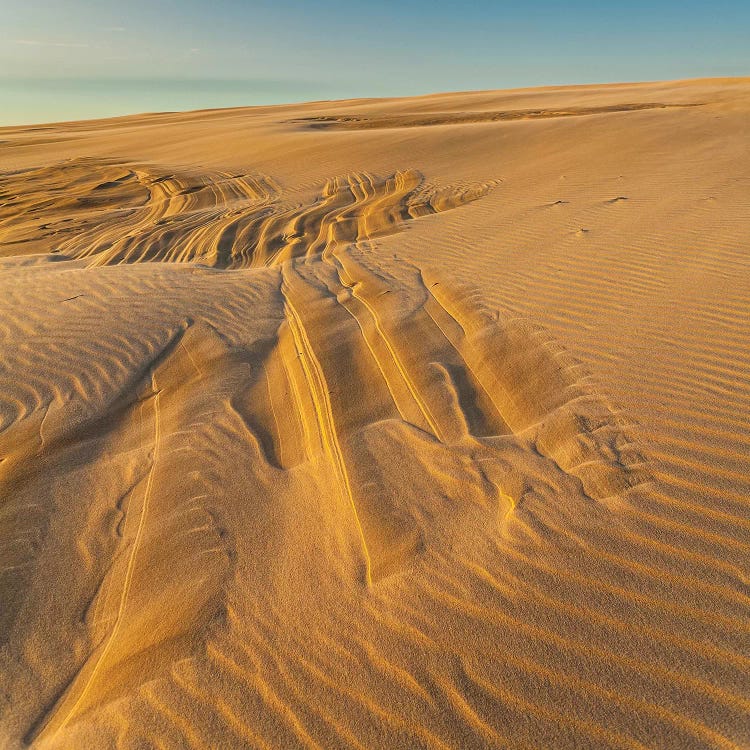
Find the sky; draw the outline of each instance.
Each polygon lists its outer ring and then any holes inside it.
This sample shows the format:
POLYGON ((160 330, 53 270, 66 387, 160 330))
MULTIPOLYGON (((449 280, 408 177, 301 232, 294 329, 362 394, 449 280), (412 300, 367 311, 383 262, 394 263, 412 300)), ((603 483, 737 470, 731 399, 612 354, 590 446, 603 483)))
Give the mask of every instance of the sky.
POLYGON ((750 0, 630 0, 623 2, 600 0, 503 0, 460 3, 453 0, 381 0, 377 2, 327 0, 0 0, 0 124, 16 124, 132 113, 368 96, 396 96, 436 92, 561 84, 750 75, 750 0))

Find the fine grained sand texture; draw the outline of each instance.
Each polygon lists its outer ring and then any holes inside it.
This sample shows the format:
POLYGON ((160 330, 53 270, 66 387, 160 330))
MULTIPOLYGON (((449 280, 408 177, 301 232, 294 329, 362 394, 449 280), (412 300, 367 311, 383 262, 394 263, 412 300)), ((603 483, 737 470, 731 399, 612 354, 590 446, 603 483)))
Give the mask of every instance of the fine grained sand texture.
POLYGON ((141 116, 0 130, 0 748, 73 748, 741 748, 750 745, 750 514, 750 80, 729 80, 537 89, 141 116))

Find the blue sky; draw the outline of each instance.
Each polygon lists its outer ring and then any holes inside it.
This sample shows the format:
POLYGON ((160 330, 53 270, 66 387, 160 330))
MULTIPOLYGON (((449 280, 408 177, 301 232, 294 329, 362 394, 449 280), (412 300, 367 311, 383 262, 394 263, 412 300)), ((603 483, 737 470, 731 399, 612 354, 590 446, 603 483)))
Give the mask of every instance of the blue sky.
POLYGON ((123 112, 152 108, 148 92, 169 102, 184 99, 188 106, 215 106, 257 103, 357 96, 405 95, 432 92, 551 84, 664 79, 707 76, 750 75, 750 0, 590 2, 546 0, 460 3, 437 0, 362 2, 355 0, 214 0, 210 2, 194 0, 97 0, 0 0, 0 97, 23 90, 30 105, 21 105, 35 108, 28 116, 53 116, 61 106, 51 94, 34 96, 34 90, 50 79, 83 80, 90 89, 114 80, 129 82, 113 85, 121 94, 123 112))

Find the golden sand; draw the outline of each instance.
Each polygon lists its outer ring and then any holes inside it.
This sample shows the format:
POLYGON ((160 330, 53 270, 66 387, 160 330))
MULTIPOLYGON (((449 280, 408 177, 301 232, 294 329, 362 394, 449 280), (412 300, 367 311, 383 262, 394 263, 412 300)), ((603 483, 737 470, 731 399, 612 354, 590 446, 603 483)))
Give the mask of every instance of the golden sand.
POLYGON ((750 746, 750 469, 750 80, 730 79, 489 92, 138 116, 0 131, 0 748, 73 748, 738 748, 750 746))

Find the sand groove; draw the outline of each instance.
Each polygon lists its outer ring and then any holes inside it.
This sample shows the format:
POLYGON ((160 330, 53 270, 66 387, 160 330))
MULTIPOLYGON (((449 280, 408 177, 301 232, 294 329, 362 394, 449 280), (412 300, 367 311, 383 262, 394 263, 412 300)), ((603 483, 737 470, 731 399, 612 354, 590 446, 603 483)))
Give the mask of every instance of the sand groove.
POLYGON ((493 183, 437 190, 424 187, 422 175, 413 170, 400 171, 384 179, 364 172, 330 179, 310 203, 290 206, 280 200, 280 188, 271 178, 221 173, 175 175, 141 167, 130 167, 90 160, 79 160, 45 169, 28 170, 0 175, 0 194, 23 193, 12 197, 0 212, 0 255, 45 251, 56 255, 56 259, 85 259, 91 266, 146 262, 198 263, 219 268, 238 268, 279 264, 296 257, 313 257, 337 246, 399 231, 405 221, 455 208, 488 194, 493 183), (49 190, 64 192, 66 199, 52 203, 49 190))
POLYGON ((126 493, 127 500, 122 519, 117 524, 117 540, 110 565, 83 616, 91 634, 91 652, 50 713, 34 727, 30 736, 41 740, 60 731, 104 698, 110 700, 147 678, 165 659, 167 663, 192 649, 195 637, 214 615, 221 600, 221 583, 226 570, 229 553, 216 526, 215 516, 203 502, 213 494, 212 481, 196 472, 196 479, 176 480, 169 470, 173 451, 194 453, 195 466, 200 466, 200 452, 183 445, 186 432, 198 433, 208 425, 209 413, 201 414, 200 400, 192 400, 192 413, 185 423, 185 408, 179 405, 182 395, 194 387, 205 388, 218 358, 226 357, 212 332, 193 327, 178 331, 151 367, 144 386, 146 390, 130 408, 133 431, 128 442, 140 434, 150 457, 150 468, 126 493), (148 581, 160 564, 171 570, 168 589, 149 591, 148 581), (196 591, 192 573, 197 563, 201 572, 200 586, 196 591), (175 609, 174 596, 183 600, 175 609), (155 561, 155 547, 160 550, 155 561))

